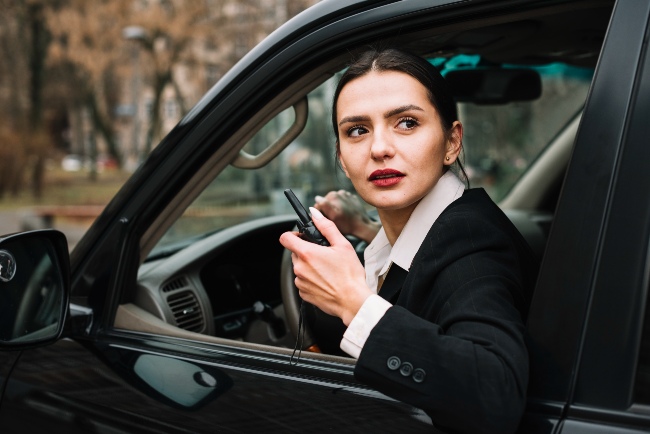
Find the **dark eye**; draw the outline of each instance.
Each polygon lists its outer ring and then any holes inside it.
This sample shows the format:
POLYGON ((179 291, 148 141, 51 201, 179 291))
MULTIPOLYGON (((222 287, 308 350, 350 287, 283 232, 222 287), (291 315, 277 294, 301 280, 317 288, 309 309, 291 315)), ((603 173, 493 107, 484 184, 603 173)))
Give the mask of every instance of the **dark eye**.
POLYGON ((398 125, 397 126, 399 129, 410 130, 416 127, 418 124, 417 120, 416 120, 412 118, 403 118, 398 121, 398 125))
POLYGON ((358 137, 368 132, 366 128, 362 126, 353 126, 347 130, 347 136, 350 137, 358 137))

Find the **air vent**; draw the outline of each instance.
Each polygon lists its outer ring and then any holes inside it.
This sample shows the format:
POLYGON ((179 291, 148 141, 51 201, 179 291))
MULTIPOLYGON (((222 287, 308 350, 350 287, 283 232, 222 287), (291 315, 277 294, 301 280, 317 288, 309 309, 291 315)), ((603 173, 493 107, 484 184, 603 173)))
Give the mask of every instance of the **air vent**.
POLYGON ((205 326, 202 312, 196 296, 193 292, 189 290, 170 295, 167 299, 167 301, 174 317, 177 326, 186 330, 194 332, 202 332, 205 326))
POLYGON ((187 288, 188 286, 187 280, 185 276, 181 276, 181 277, 176 278, 166 283, 162 288, 162 292, 166 293, 174 290, 183 288, 187 288))

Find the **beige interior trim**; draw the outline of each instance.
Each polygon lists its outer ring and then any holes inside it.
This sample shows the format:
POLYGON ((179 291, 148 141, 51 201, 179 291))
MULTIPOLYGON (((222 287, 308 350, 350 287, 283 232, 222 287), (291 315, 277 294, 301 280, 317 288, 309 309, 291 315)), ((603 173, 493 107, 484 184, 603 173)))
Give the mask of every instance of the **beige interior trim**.
POLYGON ((531 210, 538 209, 539 205, 543 199, 543 194, 548 191, 549 183, 553 182, 565 172, 571 155, 581 116, 576 116, 569 125, 547 148, 502 201, 498 204, 502 209, 531 210))
MULTIPOLYGON (((191 332, 168 324, 159 318, 131 303, 119 305, 117 311, 114 324, 114 328, 129 331, 135 331, 159 335, 176 337, 190 340, 230 346, 291 356, 293 349, 265 345, 248 342, 238 341, 191 332)), ((305 358, 328 361, 350 365, 355 365, 356 359, 325 354, 314 353, 303 351, 300 358, 305 358)))
POLYGON ((269 163, 274 158, 300 134, 306 125, 308 116, 308 102, 307 97, 304 97, 293 105, 295 116, 293 124, 290 127, 280 138, 257 155, 252 155, 242 150, 239 151, 239 155, 231 164, 237 168, 246 169, 257 169, 269 163))

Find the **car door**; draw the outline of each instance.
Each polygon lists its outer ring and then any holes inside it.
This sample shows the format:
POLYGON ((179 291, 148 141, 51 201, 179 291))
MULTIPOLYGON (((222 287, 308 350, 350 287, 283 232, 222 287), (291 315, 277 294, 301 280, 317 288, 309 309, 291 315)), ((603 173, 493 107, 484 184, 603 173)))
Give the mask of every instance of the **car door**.
POLYGON ((535 408, 535 419, 545 413, 557 432, 568 433, 598 432, 621 433, 647 432, 650 422, 647 411, 637 400, 635 389, 647 295, 648 213, 647 187, 648 91, 649 76, 647 45, 650 4, 646 2, 618 2, 614 11, 585 110, 549 241, 529 320, 532 358, 529 408, 535 408))
POLYGON ((615 156, 616 167, 611 178, 611 187, 607 204, 607 218, 600 240, 598 264, 592 283, 592 291, 572 397, 562 432, 572 433, 594 430, 596 425, 605 425, 608 433, 628 433, 647 432, 650 427, 650 412, 648 408, 647 386, 648 298, 648 249, 650 237, 650 181, 648 177, 650 158, 648 143, 650 132, 647 121, 650 117, 650 59, 647 44, 641 45, 637 41, 647 41, 650 34, 650 4, 621 4, 613 19, 610 36, 621 44, 625 33, 626 49, 632 57, 627 61, 618 57, 617 62, 626 61, 630 71, 624 73, 618 68, 611 69, 617 80, 628 75, 628 88, 617 88, 627 100, 627 106, 621 113, 624 121, 619 150, 615 156), (620 32, 620 39, 615 37, 615 32, 620 32))
MULTIPOLYGON (((497 17, 501 14, 527 12, 541 5, 535 2, 442 2, 403 1, 399 2, 324 2, 264 42, 217 84, 163 141, 114 200, 73 252, 73 309, 67 332, 68 338, 48 347, 24 351, 15 365, 0 406, 0 421, 7 432, 30 430, 56 432, 168 432, 256 432, 353 431, 404 432, 431 431, 431 421, 422 411, 395 401, 358 383, 353 376, 354 362, 335 357, 303 357, 298 364, 291 364, 287 351, 273 351, 265 347, 222 341, 207 342, 189 338, 113 327, 119 308, 133 301, 143 255, 160 236, 164 226, 185 203, 173 200, 203 188, 200 179, 213 177, 235 158, 234 141, 240 141, 253 122, 263 122, 274 114, 273 110, 263 111, 280 94, 293 104, 293 90, 311 87, 312 83, 301 81, 304 71, 309 71, 354 46, 391 35, 461 23, 480 17, 497 17)), ((532 407, 531 413, 557 422, 566 395, 554 401, 541 393, 542 412, 532 407)), ((559 233, 575 221, 563 217, 554 230, 559 233)), ((256 240, 252 238, 249 245, 254 249, 256 240)), ((566 347, 576 348, 572 340, 566 347)))

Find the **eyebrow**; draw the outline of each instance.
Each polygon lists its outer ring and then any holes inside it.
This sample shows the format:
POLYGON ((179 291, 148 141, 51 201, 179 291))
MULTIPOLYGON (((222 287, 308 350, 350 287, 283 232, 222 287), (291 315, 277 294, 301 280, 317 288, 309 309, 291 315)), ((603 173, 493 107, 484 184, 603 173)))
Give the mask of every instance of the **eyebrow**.
POLYGON ((421 111, 425 111, 420 107, 416 105, 410 104, 408 105, 402 106, 389 111, 384 114, 384 118, 388 119, 389 118, 401 113, 408 111, 414 110, 421 111))
MULTIPOLYGON (((398 114, 411 110, 424 111, 421 107, 416 105, 410 104, 408 105, 400 106, 385 113, 383 118, 387 119, 392 117, 398 114)), ((338 125, 340 126, 346 123, 352 123, 368 121, 371 119, 367 116, 350 116, 344 118, 340 121, 338 125)))
POLYGON ((351 116, 343 118, 338 125, 340 126, 346 123, 356 123, 361 122, 368 121, 371 119, 367 116, 351 116))

